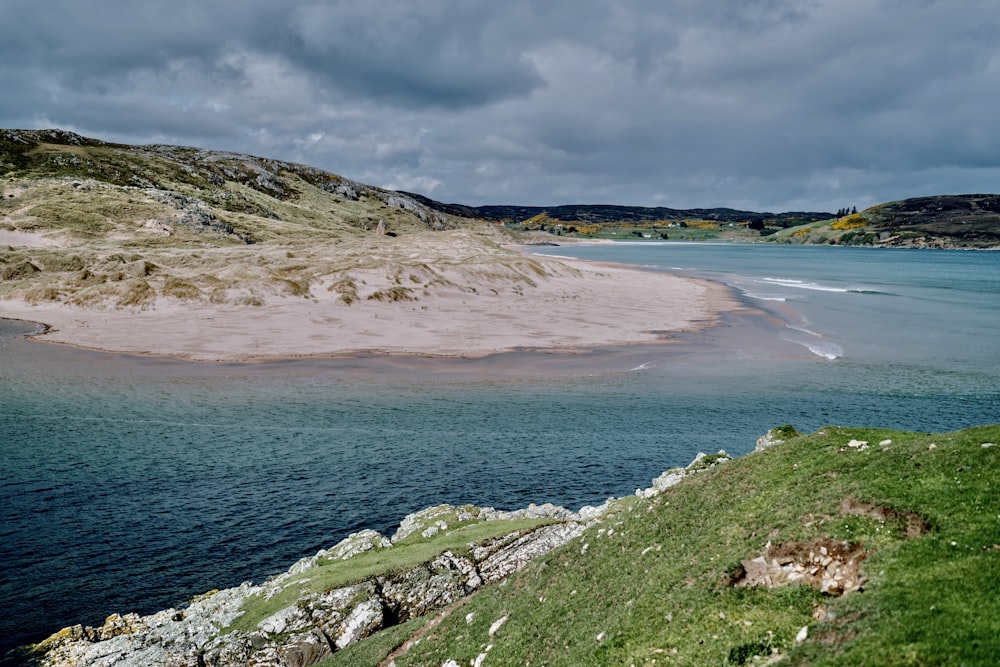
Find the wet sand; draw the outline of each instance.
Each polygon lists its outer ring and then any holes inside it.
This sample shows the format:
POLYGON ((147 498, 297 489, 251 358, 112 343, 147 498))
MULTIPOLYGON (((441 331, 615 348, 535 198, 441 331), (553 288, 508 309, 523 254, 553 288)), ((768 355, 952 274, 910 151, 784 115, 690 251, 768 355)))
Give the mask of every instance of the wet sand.
POLYGON ((162 377, 223 376, 247 377, 333 375, 347 379, 394 377, 398 380, 420 382, 430 379, 445 381, 484 381, 596 375, 636 372, 673 365, 703 364, 778 358, 811 357, 802 347, 779 339, 783 324, 764 312, 751 307, 741 307, 722 312, 712 326, 674 333, 668 341, 625 345, 604 345, 575 350, 519 349, 470 358, 412 354, 348 353, 336 355, 293 356, 210 362, 192 361, 185 358, 112 352, 46 343, 25 335, 39 327, 33 323, 0 320, 11 337, 16 329, 18 336, 0 340, 0 357, 8 373, 85 374, 94 378, 152 374, 162 377))

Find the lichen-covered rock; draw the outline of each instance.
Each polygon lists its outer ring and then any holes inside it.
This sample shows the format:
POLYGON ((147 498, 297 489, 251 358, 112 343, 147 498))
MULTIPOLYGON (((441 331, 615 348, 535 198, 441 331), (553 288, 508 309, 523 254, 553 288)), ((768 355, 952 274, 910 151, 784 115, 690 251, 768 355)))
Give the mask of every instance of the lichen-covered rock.
POLYGON ((343 560, 351 558, 361 553, 378 548, 387 548, 393 545, 391 541, 376 531, 368 529, 350 535, 333 547, 319 555, 324 558, 343 560))
POLYGON ((530 561, 568 542, 583 533, 588 525, 572 522, 544 526, 501 545, 479 562, 478 569, 481 577, 487 581, 498 581, 518 570, 530 561))
POLYGON ((279 651, 282 665, 289 667, 307 667, 331 655, 333 650, 327 638, 321 631, 314 629, 288 639, 279 651))
POLYGON ((467 517, 466 520, 479 517, 480 512, 479 508, 474 508, 470 506, 459 508, 446 504, 441 504, 405 516, 391 540, 393 544, 400 542, 415 533, 422 532, 442 521, 445 517, 450 518, 454 517, 456 521, 463 520, 459 517, 467 517))
POLYGON ((375 632, 383 627, 385 619, 381 600, 371 599, 363 602, 354 608, 350 614, 341 625, 340 631, 334 638, 337 648, 341 649, 375 632))
POLYGON ((652 480, 652 486, 646 489, 637 489, 635 495, 641 498, 650 498, 659 494, 683 480, 685 477, 727 462, 733 459, 723 450, 719 450, 716 454, 710 455, 700 452, 696 456, 685 468, 671 468, 652 480))
POLYGON ((771 429, 757 440, 754 452, 759 452, 792 438, 798 437, 802 435, 793 425, 784 425, 771 429))
POLYGON ((287 571, 258 586, 248 584, 198 597, 184 610, 169 609, 146 617, 112 614, 100 628, 71 627, 60 631, 34 648, 38 664, 48 667, 64 666, 137 667, 233 667, 252 664, 258 667, 307 667, 381 629, 450 605, 489 582, 501 580, 531 561, 578 536, 607 510, 608 502, 596 508, 584 508, 578 514, 546 503, 511 512, 468 506, 441 505, 405 517, 392 541, 372 530, 355 533, 333 547, 298 561, 287 571), (470 520, 502 521, 529 518, 550 518, 558 522, 526 531, 518 530, 472 547, 470 557, 447 551, 418 566, 373 576, 359 583, 321 592, 309 592, 308 587, 290 604, 261 620, 253 631, 225 630, 241 615, 244 601, 253 595, 269 600, 308 579, 310 571, 328 561, 348 559, 375 549, 388 549, 415 533, 443 532, 470 520))
POLYGON ((370 613, 365 610, 377 607, 381 619, 382 605, 378 588, 371 580, 362 583, 325 592, 303 603, 308 607, 314 625, 341 648, 349 643, 349 638, 355 633, 347 626, 358 625, 359 617, 370 613), (357 611, 360 606, 361 611, 357 611))
POLYGON ((169 665, 173 667, 196 665, 198 648, 206 644, 219 630, 232 622, 238 614, 243 600, 255 587, 244 585, 198 598, 184 611, 169 609, 145 617, 129 614, 122 616, 112 614, 101 628, 82 628, 78 626, 62 630, 34 647, 40 665, 95 665, 123 667, 145 667, 151 665, 169 665))
POLYGON ((281 610, 261 621, 258 627, 265 637, 280 635, 303 630, 310 626, 312 620, 305 611, 297 606, 292 606, 281 610))
POLYGON ((445 552, 425 565, 413 568, 398 576, 376 578, 381 587, 382 602, 400 622, 419 616, 457 601, 480 586, 482 581, 472 560, 455 556, 450 552, 445 552))

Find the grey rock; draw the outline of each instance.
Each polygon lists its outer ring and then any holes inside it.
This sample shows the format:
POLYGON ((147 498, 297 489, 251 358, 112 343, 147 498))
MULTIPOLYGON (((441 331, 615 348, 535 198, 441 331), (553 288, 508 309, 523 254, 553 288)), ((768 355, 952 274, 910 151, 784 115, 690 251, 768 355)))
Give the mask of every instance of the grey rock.
POLYGON ((465 516, 484 518, 481 514, 482 510, 468 506, 459 509, 446 503, 428 508, 405 516, 390 541, 394 544, 417 532, 422 532, 433 526, 437 525, 440 531, 439 522, 446 518, 465 516), (469 509, 475 509, 474 513, 469 509))
POLYGON ((289 570, 258 586, 248 584, 199 597, 183 610, 169 609, 144 617, 133 614, 111 616, 100 628, 69 627, 39 645, 39 664, 51 667, 58 665, 137 667, 160 665, 171 667, 234 667, 238 665, 306 667, 383 628, 446 607, 491 581, 500 580, 537 558, 581 534, 609 507, 608 502, 597 508, 583 508, 579 514, 548 504, 505 513, 489 508, 438 506, 405 517, 392 542, 373 530, 355 533, 331 548, 296 562, 289 570), (526 532, 516 531, 473 547, 471 558, 447 551, 428 562, 408 570, 383 574, 355 584, 319 593, 303 592, 294 603, 266 617, 253 632, 232 631, 220 635, 242 612, 243 601, 254 595, 269 599, 298 582, 301 576, 327 559, 347 559, 374 549, 385 549, 417 531, 447 531, 451 525, 474 519, 495 520, 533 517, 561 521, 526 532))
POLYGON ((383 606, 379 600, 369 598, 355 607, 341 625, 340 630, 335 636, 334 640, 338 649, 342 649, 382 628, 384 620, 383 606))
POLYGON ((724 450, 720 450, 714 455, 708 455, 700 451, 686 468, 671 468, 652 480, 652 486, 646 489, 637 489, 635 495, 642 498, 651 498, 674 486, 688 476, 733 460, 724 450))
POLYGON ((419 616, 452 603, 468 594, 482 583, 474 563, 467 559, 458 557, 448 551, 426 564, 409 570, 401 575, 393 577, 378 577, 383 605, 392 612, 398 623, 419 616))
POLYGON ((281 610, 270 616, 259 623, 258 627, 265 636, 279 635, 291 632, 300 631, 305 629, 311 625, 311 618, 307 615, 305 611, 296 606, 292 606, 281 610))
POLYGON ((325 558, 341 560, 351 558, 361 553, 378 548, 387 548, 393 545, 390 540, 374 530, 365 530, 352 534, 327 551, 321 553, 325 558))
POLYGON ((334 651, 327 638, 321 631, 314 629, 288 639, 279 652, 282 665, 289 667, 307 667, 331 655, 334 651))
POLYGON ((479 563, 479 574, 485 581, 497 581, 506 577, 520 569, 531 560, 547 553, 581 535, 588 526, 571 522, 544 526, 502 545, 479 563))

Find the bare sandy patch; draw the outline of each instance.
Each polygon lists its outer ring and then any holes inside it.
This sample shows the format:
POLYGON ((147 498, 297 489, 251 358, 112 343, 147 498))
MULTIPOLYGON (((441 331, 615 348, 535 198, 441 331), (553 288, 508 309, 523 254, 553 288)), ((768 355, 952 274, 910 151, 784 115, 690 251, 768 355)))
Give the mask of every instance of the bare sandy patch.
POLYGON ((528 276, 523 268, 491 263, 452 265, 420 262, 393 277, 380 270, 361 270, 350 273, 351 290, 331 280, 315 282, 305 295, 270 295, 263 305, 218 304, 162 298, 142 309, 115 309, 98 304, 84 308, 55 302, 28 303, 22 300, 0 301, 0 316, 43 322, 52 328, 39 339, 101 350, 220 361, 283 357, 338 355, 364 352, 472 357, 519 349, 573 350, 605 345, 648 343, 667 340, 671 334, 710 325, 720 310, 735 306, 724 287, 671 275, 575 261, 541 260, 539 270, 528 276))
POLYGON ((38 233, 13 230, 6 230, 0 229, 0 246, 24 247, 31 248, 58 247, 64 244, 60 240, 38 233))

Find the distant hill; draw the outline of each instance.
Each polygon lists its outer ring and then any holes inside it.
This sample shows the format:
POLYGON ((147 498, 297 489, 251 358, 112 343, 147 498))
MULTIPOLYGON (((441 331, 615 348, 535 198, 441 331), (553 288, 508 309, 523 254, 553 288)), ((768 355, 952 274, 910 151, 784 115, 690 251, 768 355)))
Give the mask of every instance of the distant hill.
POLYGON ((547 207, 535 206, 495 205, 474 207, 457 204, 444 204, 413 193, 405 193, 431 208, 457 216, 503 222, 522 223, 543 214, 553 221, 565 223, 603 224, 618 223, 647 223, 659 221, 677 221, 691 219, 746 223, 767 221, 779 224, 786 221, 795 221, 795 224, 835 218, 833 214, 825 212, 788 212, 778 213, 746 211, 724 208, 675 209, 664 207, 653 207, 573 204, 547 207))
POLYGON ((816 223, 775 233, 767 238, 776 242, 819 244, 857 245, 893 247, 956 248, 1000 248, 1000 194, 965 194, 921 197, 879 204, 863 211, 825 222, 816 223))
POLYGON ((563 236, 621 238, 766 240, 791 243, 956 248, 1000 248, 1000 195, 984 194, 930 196, 885 203, 842 218, 827 212, 794 211, 777 213, 717 208, 676 209, 665 207, 572 204, 547 207, 510 205, 472 206, 439 202, 422 195, 373 187, 313 167, 236 153, 166 145, 133 146, 106 142, 59 130, 0 130, 0 231, 29 231, 86 240, 137 235, 149 246, 157 235, 169 237, 170 244, 193 239, 209 244, 317 243, 381 233, 391 235, 465 228, 496 239, 496 232, 541 231, 563 236))

